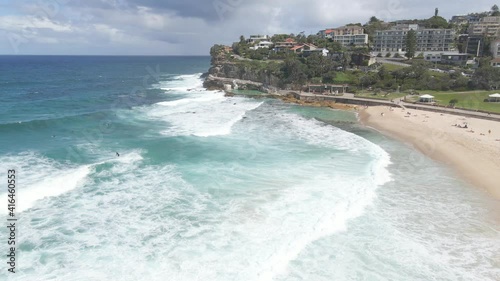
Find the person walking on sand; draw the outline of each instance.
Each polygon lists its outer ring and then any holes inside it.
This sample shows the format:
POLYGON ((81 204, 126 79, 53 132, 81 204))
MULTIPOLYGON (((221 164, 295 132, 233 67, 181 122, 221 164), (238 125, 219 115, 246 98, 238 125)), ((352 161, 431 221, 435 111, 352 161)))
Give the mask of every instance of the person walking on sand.
POLYGON ((491 130, 488 130, 489 136, 491 134, 491 130))

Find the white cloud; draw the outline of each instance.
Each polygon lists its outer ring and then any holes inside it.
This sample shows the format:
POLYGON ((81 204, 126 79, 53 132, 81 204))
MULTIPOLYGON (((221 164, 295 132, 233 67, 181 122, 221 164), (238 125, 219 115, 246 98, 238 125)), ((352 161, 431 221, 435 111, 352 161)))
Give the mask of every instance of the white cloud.
MULTIPOLYGON (((390 20, 409 18, 427 18, 433 15, 435 6, 440 8, 440 14, 448 18, 455 14, 487 10, 494 4, 488 0, 457 0, 452 4, 443 0, 355 0, 348 1, 328 0, 207 0, 167 0, 159 2, 151 0, 89 0, 87 1, 62 1, 60 5, 51 9, 40 6, 38 1, 23 5, 13 1, 11 5, 19 6, 19 12, 0 16, 0 29, 9 34, 15 34, 31 43, 19 46, 19 51, 28 53, 39 52, 48 53, 52 52, 100 54, 171 54, 208 54, 210 46, 216 43, 228 44, 238 40, 239 35, 247 35, 257 33, 297 33, 303 31, 307 34, 316 33, 319 29, 338 26, 352 22, 364 23, 372 16, 390 20), (214 3, 223 3, 225 10, 216 10, 214 3), (40 17, 40 11, 45 11, 46 17, 40 17), (52 45, 57 44, 58 48, 54 49, 52 45)), ((6 49, 0 45, 0 53, 11 53, 12 50, 6 49)))
POLYGON ((33 16, 0 16, 0 29, 8 30, 13 32, 17 32, 22 31, 28 29, 48 29, 59 32, 69 32, 72 30, 69 24, 55 22, 47 18, 40 18, 33 16))

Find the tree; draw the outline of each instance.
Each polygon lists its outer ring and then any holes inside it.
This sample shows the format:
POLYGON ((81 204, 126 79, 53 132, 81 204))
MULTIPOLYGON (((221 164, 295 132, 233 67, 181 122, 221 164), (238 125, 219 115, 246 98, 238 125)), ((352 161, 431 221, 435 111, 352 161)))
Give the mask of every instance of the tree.
POLYGON ((242 34, 240 37, 240 43, 243 44, 246 42, 245 38, 242 34))
POLYGON ((498 6, 495 4, 496 5, 492 6, 491 11, 491 15, 494 16, 498 16, 500 15, 500 11, 498 6))
POLYGON ((451 99, 449 102, 450 107, 451 106, 456 106, 454 105, 458 103, 458 99, 454 98, 455 99, 451 99))
POLYGON ((495 67, 490 66, 487 59, 481 59, 479 68, 475 72, 471 80, 476 88, 489 90, 496 89, 500 86, 500 69, 495 67))
POLYGON ((336 75, 335 71, 330 71, 328 72, 323 74, 322 77, 322 82, 325 83, 333 83, 335 81, 336 75))
POLYGON ((352 61, 351 58, 351 53, 347 52, 345 52, 341 60, 342 67, 344 71, 349 67, 352 61))
POLYGON ((363 26, 366 35, 367 34, 369 38, 369 43, 370 45, 373 41, 375 33, 378 30, 386 30, 390 28, 390 25, 385 23, 379 19, 374 16, 373 16, 369 19, 368 23, 363 26))
POLYGON ((378 73, 377 73, 380 79, 385 79, 387 75, 388 74, 385 66, 383 64, 379 69, 378 73))
POLYGON ((449 26, 449 24, 447 20, 442 17, 438 16, 434 16, 425 21, 425 26, 428 28, 448 28, 449 26))
POLYGON ((302 85, 307 81, 306 68, 306 67, 303 63, 298 60, 294 58, 287 58, 284 62, 282 67, 282 71, 284 75, 284 82, 287 84, 291 84, 294 86, 300 87, 302 85))
POLYGON ((378 78, 376 75, 372 74, 368 74, 361 76, 359 79, 358 85, 361 86, 362 89, 368 86, 370 86, 376 83, 378 78))
POLYGON ((377 17, 373 16, 372 16, 369 21, 369 24, 374 24, 372 23, 380 22, 380 21, 377 17))
POLYGON ((271 37, 271 42, 275 43, 279 42, 283 42, 284 41, 288 38, 290 38, 290 35, 286 34, 276 34, 271 37))
POLYGON ((406 46, 406 54, 404 55, 410 59, 414 57, 416 52, 417 39, 415 30, 409 30, 406 36, 405 42, 406 46))

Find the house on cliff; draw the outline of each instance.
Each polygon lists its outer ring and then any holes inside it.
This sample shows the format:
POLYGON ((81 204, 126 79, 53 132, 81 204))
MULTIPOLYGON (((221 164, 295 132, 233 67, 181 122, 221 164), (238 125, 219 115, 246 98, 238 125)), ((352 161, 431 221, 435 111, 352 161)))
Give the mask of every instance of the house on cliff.
POLYGON ((297 54, 301 54, 305 51, 309 51, 319 49, 315 45, 306 43, 306 44, 297 45, 291 48, 290 50, 293 52, 297 54))
POLYGON ((256 50, 264 48, 270 49, 274 44, 272 42, 268 41, 258 41, 260 42, 255 42, 257 43, 253 46, 248 49, 256 50))

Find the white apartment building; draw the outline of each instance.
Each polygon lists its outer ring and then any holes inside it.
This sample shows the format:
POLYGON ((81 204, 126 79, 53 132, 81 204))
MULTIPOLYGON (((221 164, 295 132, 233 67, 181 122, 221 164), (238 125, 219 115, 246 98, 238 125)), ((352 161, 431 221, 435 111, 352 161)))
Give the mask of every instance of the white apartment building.
POLYGON ((389 30, 380 30, 375 32, 374 39, 374 43, 373 47, 375 52, 396 52, 401 53, 406 51, 406 36, 409 30, 416 30, 417 43, 416 50, 418 52, 447 52, 455 50, 454 41, 456 33, 451 29, 431 29, 421 28, 416 25, 401 25, 389 30))

